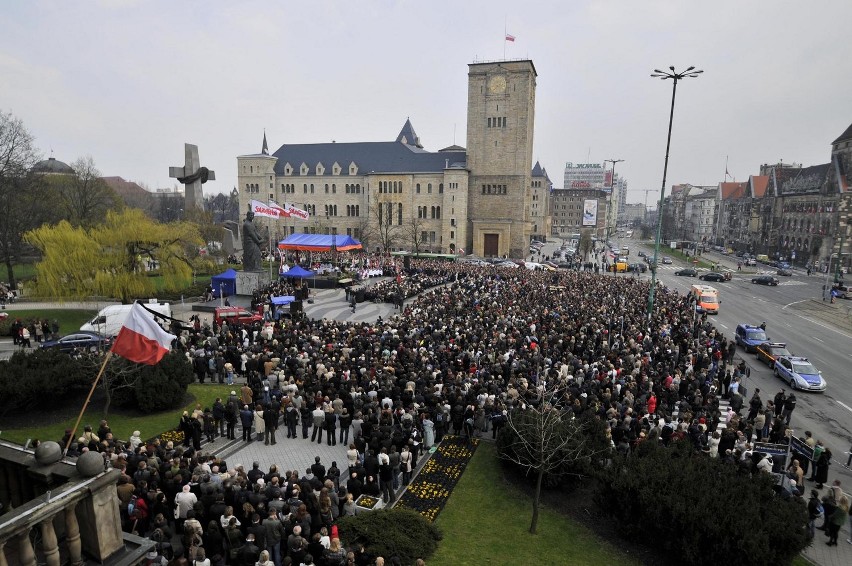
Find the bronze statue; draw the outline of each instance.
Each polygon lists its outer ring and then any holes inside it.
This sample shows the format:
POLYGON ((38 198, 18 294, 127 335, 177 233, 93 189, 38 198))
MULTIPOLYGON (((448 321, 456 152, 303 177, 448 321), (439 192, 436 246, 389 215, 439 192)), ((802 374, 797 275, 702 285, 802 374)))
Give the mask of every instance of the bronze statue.
POLYGON ((257 271, 261 270, 261 246, 266 242, 259 234, 256 227, 253 222, 254 214, 250 209, 246 214, 246 218, 243 224, 242 231, 243 257, 243 267, 244 271, 257 271))

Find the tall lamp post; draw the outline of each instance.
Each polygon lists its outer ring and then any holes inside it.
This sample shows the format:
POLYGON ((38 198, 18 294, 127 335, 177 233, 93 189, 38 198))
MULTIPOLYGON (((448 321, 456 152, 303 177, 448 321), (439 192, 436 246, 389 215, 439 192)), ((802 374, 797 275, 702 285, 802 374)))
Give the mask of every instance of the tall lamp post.
POLYGON ((694 65, 681 72, 676 72, 674 67, 670 66, 668 71, 655 69, 651 77, 658 78, 662 80, 673 79, 672 97, 663 175, 658 208, 658 219, 652 268, 652 274, 648 298, 647 312, 649 321, 653 312, 659 252, 663 212, 662 209, 664 198, 672 128, 673 116, 675 103, 677 83, 680 79, 697 77, 704 70, 695 70, 694 65))
MULTIPOLYGON (((625 161, 622 159, 608 159, 603 162, 612 164, 612 176, 611 180, 610 189, 608 209, 608 216, 612 215, 612 205, 614 189, 615 175, 615 167, 617 163, 625 161)), ((611 227, 609 223, 609 219, 607 219, 607 224, 606 239, 609 240, 610 233, 611 227)))

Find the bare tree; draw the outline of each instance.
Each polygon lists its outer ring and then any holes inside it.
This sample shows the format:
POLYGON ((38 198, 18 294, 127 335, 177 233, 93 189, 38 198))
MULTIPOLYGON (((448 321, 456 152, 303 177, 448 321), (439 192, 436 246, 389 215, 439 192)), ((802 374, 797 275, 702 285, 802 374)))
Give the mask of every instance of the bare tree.
POLYGON ((509 412, 501 441, 500 457, 518 465, 529 473, 534 472, 536 476, 536 484, 533 501, 533 510, 529 533, 536 534, 539 512, 542 482, 545 475, 558 475, 571 465, 593 456, 589 441, 588 426, 575 417, 571 410, 563 410, 557 406, 557 400, 564 395, 564 390, 555 384, 539 386, 527 400, 509 412))
POLYGON ((396 243, 400 226, 400 222, 394 222, 399 218, 395 218, 396 208, 398 203, 388 200, 378 200, 371 211, 375 221, 375 231, 379 244, 384 252, 389 252, 396 243))
POLYGON ((77 158, 71 166, 75 170, 75 175, 60 183, 60 191, 64 212, 64 216, 72 225, 88 227, 101 221, 107 210, 119 208, 120 200, 115 193, 104 181, 91 156, 77 158))
POLYGON ((51 208, 43 203, 50 202, 47 196, 48 188, 42 181, 40 176, 32 173, 32 166, 39 160, 33 144, 34 138, 26 129, 22 121, 11 114, 0 112, 0 256, 7 269, 7 277, 11 287, 15 289, 16 283, 12 265, 20 260, 24 233, 38 226, 51 208))
POLYGON ((580 239, 578 245, 578 250, 581 258, 585 261, 588 259, 588 254, 593 250, 594 244, 592 240, 591 230, 585 229, 581 231, 580 239))
POLYGON ((428 241, 424 238, 423 229, 425 226, 425 219, 420 217, 420 215, 412 213, 410 219, 401 227, 402 231, 402 236, 407 245, 410 245, 411 249, 414 254, 419 254, 421 250, 421 246, 424 246, 428 241))

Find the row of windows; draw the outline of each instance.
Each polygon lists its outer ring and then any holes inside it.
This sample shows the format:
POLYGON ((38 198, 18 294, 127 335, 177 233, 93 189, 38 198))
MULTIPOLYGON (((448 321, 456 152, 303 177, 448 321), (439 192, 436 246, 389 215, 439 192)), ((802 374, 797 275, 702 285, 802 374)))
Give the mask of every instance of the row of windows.
MULTIPOLYGON (((421 184, 417 183, 415 186, 415 191, 417 194, 421 194, 421 184)), ((431 183, 427 183, 427 194, 432 194, 433 188, 431 183)), ((441 182, 438 186, 438 190, 439 194, 443 194, 444 190, 444 186, 441 182)))
POLYGON ((403 191, 403 185, 401 181, 379 181, 379 193, 386 194, 401 194, 403 191))
POLYGON ((358 228, 347 228, 347 235, 353 237, 357 239, 361 237, 361 230, 358 228))
POLYGON ((507 195, 507 185, 500 185, 482 184, 482 194, 497 195, 507 195))
POLYGON ((337 215, 337 206, 335 203, 334 205, 330 204, 325 204, 324 207, 325 216, 328 217, 336 217, 337 215))
POLYGON ((426 207, 427 206, 418 206, 417 209, 418 218, 421 219, 431 218, 432 219, 441 219, 441 207, 439 206, 426 207))
MULTIPOLYGON (((378 223, 381 227, 386 221, 388 225, 393 225, 393 219, 394 203, 384 203, 384 206, 380 203, 378 207, 378 223)), ((397 203, 397 224, 402 226, 403 219, 402 203, 397 203)))
POLYGON ((506 117, 487 117, 487 128, 505 128, 507 124, 506 117))
POLYGON ((360 216, 360 205, 347 205, 347 209, 346 216, 353 216, 357 217, 360 216))
POLYGON ((258 193, 259 191, 259 185, 257 184, 246 184, 246 192, 251 193, 258 193))
POLYGON ((421 234, 420 242, 424 243, 428 242, 429 243, 436 243, 437 236, 435 231, 422 231, 421 234))

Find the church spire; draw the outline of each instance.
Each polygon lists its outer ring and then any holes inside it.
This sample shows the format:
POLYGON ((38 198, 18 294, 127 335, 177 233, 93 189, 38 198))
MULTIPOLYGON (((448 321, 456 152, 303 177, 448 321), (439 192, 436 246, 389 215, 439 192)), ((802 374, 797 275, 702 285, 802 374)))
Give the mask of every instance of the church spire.
POLYGON ((262 148, 262 152, 260 152, 264 155, 268 155, 268 147, 267 140, 265 132, 265 128, 264 130, 262 148))

